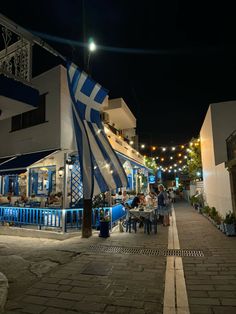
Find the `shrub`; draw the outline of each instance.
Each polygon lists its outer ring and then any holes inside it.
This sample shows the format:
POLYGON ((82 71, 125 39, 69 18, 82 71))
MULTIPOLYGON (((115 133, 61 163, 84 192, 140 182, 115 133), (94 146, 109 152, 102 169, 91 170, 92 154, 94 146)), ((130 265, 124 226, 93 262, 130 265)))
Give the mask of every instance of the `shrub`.
POLYGON ((229 211, 226 215, 224 221, 225 224, 235 224, 236 220, 236 218, 233 212, 229 211))
POLYGON ((214 221, 215 219, 215 218, 217 215, 218 214, 215 207, 211 207, 213 208, 210 208, 209 215, 214 221))
POLYGON ((207 214, 208 216, 209 214, 211 210, 212 209, 208 206, 204 206, 202 212, 203 210, 203 213, 207 214))

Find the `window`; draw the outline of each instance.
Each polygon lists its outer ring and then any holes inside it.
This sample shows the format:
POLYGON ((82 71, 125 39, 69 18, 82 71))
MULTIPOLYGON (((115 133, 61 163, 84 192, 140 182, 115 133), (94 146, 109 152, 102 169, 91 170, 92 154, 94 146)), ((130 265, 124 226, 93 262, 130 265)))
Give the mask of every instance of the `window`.
POLYGON ((55 193, 56 191, 56 167, 54 166, 48 166, 46 167, 38 167, 32 168, 30 169, 29 180, 29 195, 36 195, 40 196, 45 195, 50 195, 51 192, 55 193))
POLYGON ((41 96, 40 94, 40 100, 38 108, 21 114, 12 117, 11 126, 11 132, 26 128, 43 123, 46 121, 46 94, 42 94, 41 96))

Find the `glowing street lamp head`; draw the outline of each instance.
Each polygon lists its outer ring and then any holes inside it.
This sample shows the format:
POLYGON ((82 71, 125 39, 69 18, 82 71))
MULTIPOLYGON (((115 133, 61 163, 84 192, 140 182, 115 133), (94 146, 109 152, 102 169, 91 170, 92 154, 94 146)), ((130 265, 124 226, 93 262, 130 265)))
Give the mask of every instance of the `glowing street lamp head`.
POLYGON ((92 52, 96 50, 96 45, 92 40, 89 44, 89 51, 92 52))

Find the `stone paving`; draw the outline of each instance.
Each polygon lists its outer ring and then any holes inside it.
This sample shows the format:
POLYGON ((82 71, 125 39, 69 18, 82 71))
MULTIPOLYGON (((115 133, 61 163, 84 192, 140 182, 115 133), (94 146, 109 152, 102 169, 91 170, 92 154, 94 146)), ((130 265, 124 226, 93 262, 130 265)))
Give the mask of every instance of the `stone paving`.
MULTIPOLYGON (((166 258, 162 256, 149 256, 138 254, 124 254, 96 252, 89 249, 91 245, 114 246, 134 248, 166 249, 168 244, 168 228, 158 225, 158 235, 148 235, 143 233, 143 229, 138 229, 137 234, 113 232, 110 238, 105 239, 99 238, 97 232, 89 239, 73 238, 62 241, 30 238, 0 236, 0 271, 6 275, 9 281, 9 290, 8 299, 5 309, 5 313, 44 313, 48 314, 75 313, 163 313, 164 284, 166 265, 166 258)), ((193 314, 207 313, 220 314, 236 313, 236 238, 226 237, 204 217, 196 212, 188 203, 180 202, 175 204, 175 210, 180 244, 180 248, 197 249, 204 251, 205 257, 183 257, 184 268, 190 311, 193 314)))
MULTIPOLYGON (((144 234, 142 228, 135 234, 113 232, 110 238, 105 239, 99 238, 97 233, 90 239, 73 238, 65 241, 45 240, 16 238, 12 237, 6 238, 0 237, 0 243, 9 259, 8 263, 15 261, 8 271, 0 261, 0 271, 6 274, 10 282, 10 288, 5 313, 125 313, 162 313, 165 272, 165 256, 152 256, 93 252, 88 250, 88 245, 99 245, 146 248, 167 248, 168 234, 168 229, 158 225, 158 234, 144 234), (22 285, 21 279, 24 283, 24 276, 29 279, 22 285), (18 273, 13 271, 13 267, 18 267, 18 273), (10 260, 13 249, 15 258, 10 260), (15 242, 17 248, 13 248, 15 242)), ((1 250, 1 257, 5 256, 1 250)))
POLYGON ((204 251, 205 257, 199 257, 193 258, 187 257, 183 258, 184 267, 190 310, 192 314, 206 313, 217 314, 227 314, 236 313, 236 237, 227 237, 208 221, 205 217, 201 215, 186 203, 177 203, 175 206, 176 218, 180 244, 180 248, 201 249, 204 251))

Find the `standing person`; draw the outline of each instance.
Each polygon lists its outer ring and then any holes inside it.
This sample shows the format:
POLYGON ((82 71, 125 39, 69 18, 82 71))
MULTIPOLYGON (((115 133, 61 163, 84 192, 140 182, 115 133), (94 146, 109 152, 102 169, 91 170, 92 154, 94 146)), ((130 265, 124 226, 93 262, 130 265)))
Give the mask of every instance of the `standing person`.
POLYGON ((170 225, 169 220, 169 210, 168 208, 169 202, 167 194, 164 189, 164 187, 161 183, 158 187, 159 192, 158 197, 158 210, 159 214, 163 215, 163 226, 168 226, 170 225))
POLYGON ((171 202, 174 203, 175 201, 175 194, 173 189, 170 189, 169 195, 170 195, 171 202))

